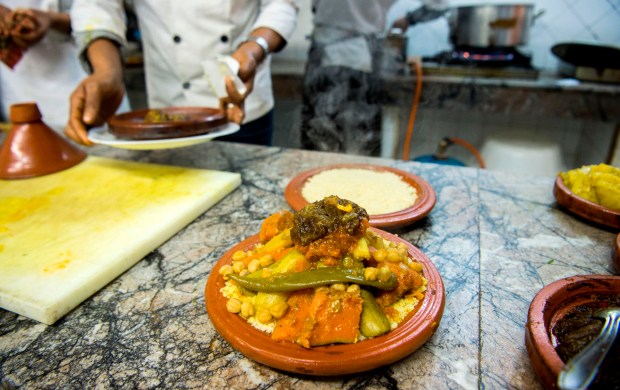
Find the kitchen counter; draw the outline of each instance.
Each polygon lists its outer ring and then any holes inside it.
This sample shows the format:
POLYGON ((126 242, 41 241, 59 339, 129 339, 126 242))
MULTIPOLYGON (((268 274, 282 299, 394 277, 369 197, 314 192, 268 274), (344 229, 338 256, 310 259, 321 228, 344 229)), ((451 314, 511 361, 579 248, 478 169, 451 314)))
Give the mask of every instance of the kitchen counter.
MULTIPOLYGON (((521 114, 529 116, 565 118, 620 123, 620 84, 609 84, 590 82, 582 82, 572 79, 563 79, 549 72, 542 72, 535 79, 512 77, 486 77, 478 75, 474 67, 471 71, 424 63, 423 68, 423 84, 420 103, 420 109, 443 109, 455 112, 478 112, 512 114, 521 114)), ((305 67, 305 62, 283 59, 274 59, 272 67, 274 91, 276 98, 291 99, 301 99, 302 79, 305 67)), ((386 76, 386 90, 391 104, 408 108, 413 97, 416 79, 414 73, 400 76, 386 76)), ((486 73, 495 73, 491 69, 486 73)))
POLYGON ((354 388, 469 388, 500 388, 541 389, 531 367, 524 344, 524 327, 530 302, 543 285, 575 274, 614 274, 611 253, 615 233, 588 224, 557 208, 552 192, 554 178, 521 176, 476 169, 346 155, 211 142, 182 149, 151 151, 131 151, 101 147, 89 149, 93 155, 146 162, 237 172, 241 173, 243 185, 51 327, 0 309, 0 388, 279 388, 283 389, 354 388), (261 221, 274 211, 289 208, 282 194, 286 185, 297 173, 317 166, 348 161, 392 166, 422 176, 437 192, 437 204, 427 218, 395 232, 421 249, 436 264, 446 286, 446 304, 443 318, 435 334, 421 349, 391 365, 368 373, 339 377, 312 377, 289 374, 255 363, 232 348, 214 329, 205 309, 204 289, 209 272, 221 255, 238 241, 258 232, 261 221))

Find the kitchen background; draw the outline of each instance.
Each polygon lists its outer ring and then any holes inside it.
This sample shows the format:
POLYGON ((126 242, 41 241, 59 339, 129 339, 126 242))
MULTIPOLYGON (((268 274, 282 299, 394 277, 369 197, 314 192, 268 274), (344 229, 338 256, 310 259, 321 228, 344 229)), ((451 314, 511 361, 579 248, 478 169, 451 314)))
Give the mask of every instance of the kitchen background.
MULTIPOLYGON (((558 59, 551 51, 552 46, 561 42, 578 42, 620 46, 620 0, 538 0, 527 4, 533 4, 536 17, 530 30, 529 43, 517 49, 529 57, 536 72, 536 77, 483 77, 475 75, 429 75, 424 65, 422 95, 412 136, 410 158, 419 158, 433 154, 442 137, 456 137, 470 143, 487 158, 487 168, 533 174, 554 174, 555 170, 603 162, 620 166, 620 84, 582 82, 558 75, 558 59), (494 158, 497 153, 501 154, 502 162, 498 164, 494 158), (538 157, 547 161, 540 164, 538 157)), ((299 148, 299 131, 301 120, 301 84, 312 26, 311 0, 302 0, 302 7, 296 32, 283 52, 273 55, 272 70, 276 102, 274 146, 299 148)), ((416 78, 406 74, 391 81, 400 91, 395 102, 385 109, 384 131, 392 143, 381 155, 400 159, 416 78)), ((434 21, 413 26, 407 32, 406 55, 427 57, 451 50, 448 21, 445 17, 434 21)), ((128 76, 130 98, 135 109, 144 105, 144 92, 139 74, 130 70, 128 76)), ((398 17, 420 6, 421 2, 416 0, 397 0, 388 14, 387 26, 398 17)), ((462 147, 450 146, 447 155, 472 166, 478 166, 473 153, 462 147)), ((524 4, 520 2, 495 0, 479 1, 451 0, 450 6, 490 4, 524 4)))
MULTIPOLYGON (((422 86, 422 99, 416 120, 411 146, 413 158, 433 153, 440 140, 445 136, 462 138, 480 149, 491 135, 517 132, 546 148, 557 145, 561 151, 562 165, 568 167, 601 162, 611 158, 610 151, 616 148, 618 120, 609 115, 605 118, 587 115, 577 119, 572 115, 557 115, 553 112, 528 115, 527 109, 517 110, 504 109, 500 112, 493 112, 482 109, 466 109, 448 110, 431 103, 425 104, 426 84, 422 86)), ((539 78, 546 82, 530 82, 532 94, 540 95, 539 85, 550 86, 546 79, 555 77, 558 67, 558 59, 551 52, 551 47, 558 42, 578 42, 620 45, 620 0, 540 0, 529 3, 535 5, 535 14, 541 13, 531 27, 529 43, 518 49, 532 57, 532 65, 540 71, 539 78)), ((273 68, 276 93, 276 145, 297 147, 300 118, 299 106, 300 102, 290 91, 291 87, 282 87, 283 93, 278 93, 278 83, 291 83, 294 75, 303 73, 303 65, 309 44, 307 37, 312 31, 310 0, 304 0, 297 30, 286 49, 274 56, 273 68)), ((447 18, 440 19, 411 27, 407 32, 407 56, 431 56, 451 49, 447 18)), ((388 14, 388 25, 399 16, 419 6, 421 2, 413 0, 398 0, 388 14)), ((409 113, 410 99, 401 102, 398 139, 403 139, 409 113)), ((476 166, 476 160, 463 148, 451 147, 447 153, 471 165, 476 166)), ((508 1, 491 1, 477 2, 452 0, 448 3, 455 6, 478 4, 513 4, 508 1)), ((620 85, 609 85, 596 84, 595 86, 619 99, 620 85)), ((463 78, 462 83, 485 84, 479 77, 463 78)), ((574 80, 554 80, 558 85, 565 84, 570 87, 574 80)), ((530 169, 526 164, 517 164, 516 170, 530 169)), ((587 95, 593 93, 588 88, 576 89, 587 95)), ((611 162, 616 165, 620 164, 620 159, 616 155, 611 162)), ((414 84, 414 79, 402 81, 414 84)), ((497 169, 513 169, 502 166, 497 169)))

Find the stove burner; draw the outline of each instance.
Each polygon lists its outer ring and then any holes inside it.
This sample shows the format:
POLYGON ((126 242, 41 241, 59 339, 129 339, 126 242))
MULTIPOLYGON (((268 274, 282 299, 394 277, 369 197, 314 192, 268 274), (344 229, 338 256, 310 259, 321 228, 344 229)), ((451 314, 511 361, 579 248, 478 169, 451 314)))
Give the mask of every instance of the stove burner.
POLYGON ((495 47, 483 48, 475 47, 459 46, 451 51, 446 51, 439 53, 433 57, 425 58, 428 61, 444 65, 472 65, 484 67, 503 67, 507 66, 516 67, 520 67, 532 70, 531 57, 520 53, 516 48, 508 47, 495 47))

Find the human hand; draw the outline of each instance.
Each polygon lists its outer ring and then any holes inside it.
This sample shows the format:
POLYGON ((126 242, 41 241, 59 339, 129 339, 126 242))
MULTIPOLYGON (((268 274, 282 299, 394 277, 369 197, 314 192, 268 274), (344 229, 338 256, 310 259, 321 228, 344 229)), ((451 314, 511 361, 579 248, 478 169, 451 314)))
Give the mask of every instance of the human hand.
POLYGON ((13 11, 10 16, 11 24, 10 34, 14 42, 20 47, 25 49, 36 44, 46 35, 50 28, 51 24, 51 17, 44 11, 33 9, 28 9, 20 8, 13 11))
POLYGON ((88 146, 94 145, 87 137, 88 128, 95 126, 101 126, 116 112, 122 101, 125 92, 122 80, 99 73, 94 73, 82 81, 73 92, 70 98, 70 111, 68 123, 64 131, 66 135, 77 143, 88 146))
POLYGON ((395 20, 392 25, 392 29, 400 29, 403 33, 406 32, 409 26, 409 23, 405 16, 395 20))

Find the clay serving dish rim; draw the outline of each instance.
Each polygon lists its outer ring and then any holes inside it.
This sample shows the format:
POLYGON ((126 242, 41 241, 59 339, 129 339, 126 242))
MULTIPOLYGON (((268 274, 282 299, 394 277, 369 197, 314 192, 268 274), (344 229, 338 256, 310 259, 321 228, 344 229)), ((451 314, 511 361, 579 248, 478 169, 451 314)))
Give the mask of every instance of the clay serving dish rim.
POLYGON ((405 182, 416 189, 418 197, 413 205, 404 209, 390 213, 370 215, 369 220, 370 225, 374 227, 389 229, 393 229, 405 226, 417 221, 427 216, 435 206, 436 200, 436 195, 434 190, 427 181, 416 175, 392 167, 367 164, 335 164, 316 168, 305 171, 299 174, 292 179, 287 186, 284 193, 285 198, 291 207, 296 211, 298 211, 309 203, 302 195, 303 187, 310 178, 324 171, 336 169, 365 169, 380 172, 391 172, 397 175, 405 182))
POLYGON ((530 305, 525 330, 525 344, 533 369, 545 388, 556 388, 557 377, 565 364, 556 352, 551 335, 551 330, 559 320, 577 306, 597 302, 597 297, 608 295, 620 295, 620 276, 602 275, 577 275, 558 280, 542 288, 536 295, 530 305))
POLYGON ((193 136, 162 139, 134 140, 118 139, 115 135, 110 133, 108 127, 101 127, 89 130, 88 135, 89 140, 96 144, 100 144, 122 149, 137 150, 151 150, 170 149, 190 146, 210 141, 216 138, 232 134, 240 130, 240 125, 230 122, 213 130, 208 133, 193 136))
POLYGON ((575 194, 566 187, 560 175, 557 175, 555 182, 553 192, 556 199, 557 203, 564 207, 574 214, 579 216, 589 221, 615 229, 620 229, 620 212, 600 205, 580 197, 575 194))
POLYGON ((258 235, 251 236, 234 246, 224 254, 211 270, 205 289, 206 309, 215 329, 236 349, 250 359, 274 368, 298 374, 331 376, 363 372, 398 361, 417 350, 433 335, 439 325, 445 305, 445 290, 440 274, 427 256, 414 246, 403 239, 379 229, 371 228, 374 232, 392 241, 405 243, 410 254, 423 265, 423 273, 428 282, 425 298, 419 303, 416 311, 409 314, 398 327, 385 335, 351 344, 330 345, 306 349, 294 343, 273 341, 268 334, 253 327, 238 315, 226 311, 226 300, 219 291, 224 285, 224 279, 219 273, 221 266, 232 263, 232 254, 239 250, 248 250, 259 241, 258 235))
POLYGON ((205 134, 211 132, 227 123, 226 114, 221 110, 216 108, 206 107, 162 107, 164 108, 146 109, 140 109, 118 114, 111 117, 107 123, 110 133, 123 140, 152 140, 194 136, 205 134), (165 121, 154 123, 148 123, 143 120, 148 112, 153 110, 160 111, 165 114, 176 115, 184 115, 187 119, 172 121, 165 121), (138 133, 143 136, 125 136, 130 133, 138 133))

